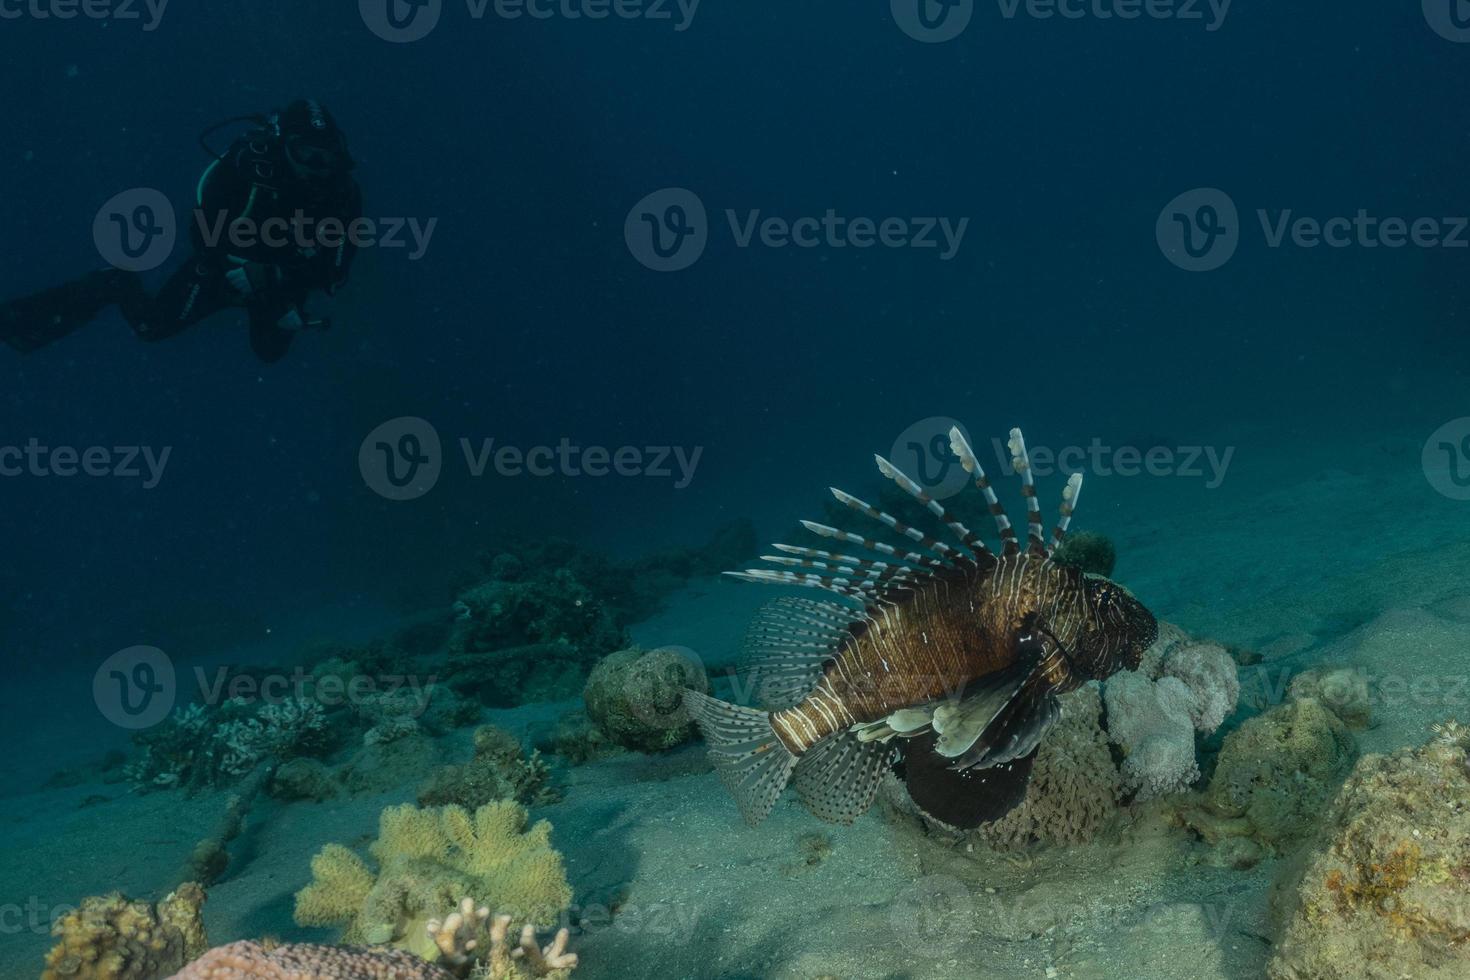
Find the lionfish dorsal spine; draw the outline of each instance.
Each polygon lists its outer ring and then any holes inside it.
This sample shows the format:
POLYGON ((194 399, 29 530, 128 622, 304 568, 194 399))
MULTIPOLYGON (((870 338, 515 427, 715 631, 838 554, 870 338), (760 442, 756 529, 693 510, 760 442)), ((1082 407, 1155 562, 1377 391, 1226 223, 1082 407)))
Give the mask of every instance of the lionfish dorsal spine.
POLYGON ((994 520, 1003 545, 1003 554, 1009 556, 1018 553, 1019 547, 1015 531, 995 493, 977 456, 963 432, 956 426, 949 430, 951 449, 960 460, 962 468, 973 477, 975 485, 983 494, 994 520))
POLYGON ((1012 467, 1022 480, 1022 493, 1026 503, 1028 528, 1028 553, 1036 557, 1045 557, 1049 555, 1043 536, 1043 522, 1032 469, 1023 434, 1019 428, 1011 428, 1009 435, 1008 447, 1012 455, 1012 467))

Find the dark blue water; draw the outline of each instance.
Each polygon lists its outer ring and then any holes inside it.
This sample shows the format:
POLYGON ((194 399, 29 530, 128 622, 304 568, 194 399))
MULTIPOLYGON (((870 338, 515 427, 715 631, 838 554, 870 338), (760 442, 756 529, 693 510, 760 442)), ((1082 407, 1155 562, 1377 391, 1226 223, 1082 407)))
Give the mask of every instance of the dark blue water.
POLYGON ((156 186, 184 208, 205 160, 194 136, 214 121, 311 95, 330 106, 348 132, 370 215, 438 219, 426 254, 366 250, 325 334, 304 336, 280 365, 256 363, 238 318, 227 314, 156 347, 137 342, 117 315, 27 358, 0 348, 0 444, 170 447, 168 471, 153 490, 127 479, 3 478, 0 643, 21 663, 90 658, 136 642, 199 648, 254 637, 326 604, 405 609, 446 603, 453 572, 499 528, 560 534, 623 553, 700 540, 721 521, 743 516, 784 527, 794 500, 859 471, 912 420, 944 413, 994 435, 1017 423, 1061 441, 1163 439, 1179 444, 1275 420, 1287 436, 1353 445, 1353 432, 1401 421, 1428 431, 1453 414, 1465 391, 1467 281, 1464 249, 1268 248, 1255 211, 1447 217, 1467 213, 1464 84, 1470 48, 1436 36, 1415 4, 1236 4, 1219 30, 1180 21, 1008 20, 984 3, 961 38, 920 45, 896 29, 886 3, 703 2, 687 31, 652 20, 473 20, 455 3, 428 39, 394 46, 368 32, 353 5, 175 0, 153 32, 123 21, 0 19, 6 131, 0 154, 3 295, 23 294, 100 265, 89 229, 100 204, 127 187, 156 186), (470 478, 454 444, 460 437, 509 443, 704 447, 696 478, 683 490, 658 479, 470 478), (723 212, 794 218, 831 210, 850 217, 968 217, 968 233, 949 262, 930 249, 738 248, 723 212), (430 496, 391 503, 367 489, 356 462, 364 435, 399 415, 430 419, 449 448, 445 474, 430 496), (630 256, 622 226, 634 201, 669 185, 695 190, 712 217, 709 250, 686 272, 655 274, 630 256), (1226 189, 1243 214, 1240 253, 1219 271, 1187 274, 1163 258, 1154 222, 1168 200, 1196 186, 1226 189))

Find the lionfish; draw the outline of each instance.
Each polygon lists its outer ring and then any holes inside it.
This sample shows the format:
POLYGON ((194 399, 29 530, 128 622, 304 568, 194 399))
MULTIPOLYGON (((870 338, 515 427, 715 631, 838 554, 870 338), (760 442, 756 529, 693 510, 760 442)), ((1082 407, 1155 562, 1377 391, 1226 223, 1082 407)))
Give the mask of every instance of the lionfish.
POLYGON ((1059 695, 1123 669, 1134 669, 1157 636, 1157 620, 1129 591, 1105 578, 1051 560, 1069 526, 1082 486, 1082 474, 1071 475, 1048 543, 1022 432, 1012 428, 1008 445, 1027 506, 1027 542, 1022 545, 967 439, 957 426, 949 431, 950 447, 985 498, 1001 539, 998 555, 912 479, 879 455, 880 472, 921 504, 957 539, 950 545, 834 487, 835 498, 919 546, 915 552, 809 520, 801 522, 810 532, 883 556, 873 559, 783 544, 763 560, 783 567, 725 573, 752 582, 813 587, 834 594, 829 600, 788 596, 765 606, 750 628, 753 670, 770 711, 732 704, 690 690, 684 700, 707 740, 711 759, 750 825, 767 817, 789 782, 815 817, 848 824, 870 808, 886 770, 900 771, 912 799, 927 814, 952 826, 971 827, 997 819, 1022 802, 1040 741, 1060 715, 1059 695))

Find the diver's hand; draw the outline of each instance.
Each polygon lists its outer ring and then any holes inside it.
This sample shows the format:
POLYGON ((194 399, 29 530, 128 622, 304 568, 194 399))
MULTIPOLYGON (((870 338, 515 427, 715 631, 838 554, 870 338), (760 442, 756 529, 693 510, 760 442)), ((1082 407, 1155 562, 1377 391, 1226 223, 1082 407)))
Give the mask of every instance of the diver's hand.
POLYGON ((229 268, 226 272, 226 279, 232 289, 242 298, 251 298, 263 292, 276 282, 279 274, 274 267, 235 256, 228 256, 229 268))

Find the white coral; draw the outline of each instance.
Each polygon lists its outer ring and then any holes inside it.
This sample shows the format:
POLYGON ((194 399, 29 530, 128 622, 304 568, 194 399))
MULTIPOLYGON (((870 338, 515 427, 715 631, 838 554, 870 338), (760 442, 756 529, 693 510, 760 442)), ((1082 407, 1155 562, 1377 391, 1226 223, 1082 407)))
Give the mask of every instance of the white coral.
POLYGON ((1195 754, 1193 713, 1195 709, 1194 696, 1184 682, 1174 677, 1165 677, 1154 683, 1140 672, 1128 671, 1114 675, 1107 683, 1104 693, 1110 739, 1127 753, 1122 768, 1127 785, 1143 800, 1182 790, 1199 777, 1195 754))
POLYGON ((1240 693, 1240 686, 1235 661, 1223 647, 1212 643, 1188 643, 1176 647, 1167 654, 1163 666, 1163 675, 1178 678, 1191 692, 1193 703, 1190 714, 1196 731, 1207 734, 1213 733, 1235 709, 1240 693))

